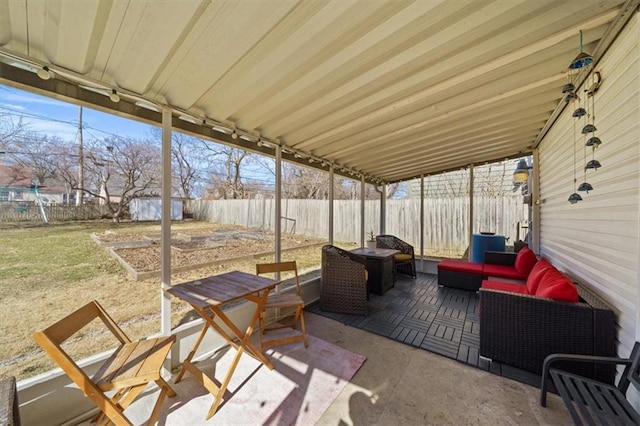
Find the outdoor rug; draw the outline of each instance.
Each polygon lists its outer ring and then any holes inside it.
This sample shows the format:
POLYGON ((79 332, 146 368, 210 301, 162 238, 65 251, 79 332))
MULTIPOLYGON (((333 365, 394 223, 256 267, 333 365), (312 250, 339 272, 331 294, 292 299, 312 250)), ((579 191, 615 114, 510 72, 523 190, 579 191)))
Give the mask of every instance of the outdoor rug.
MULTIPOLYGON (((208 422, 205 418, 214 398, 187 372, 180 383, 174 384, 173 379, 169 382, 178 395, 165 399, 158 423, 168 425, 314 425, 365 361, 366 357, 341 348, 308 334, 308 348, 299 342, 268 349, 264 351, 274 365, 274 370, 270 370, 249 355, 243 355, 233 376, 222 404, 215 415, 208 422)), ((219 383, 228 369, 235 350, 227 348, 196 364, 219 383)), ((128 414, 135 424, 142 424, 148 417, 157 396, 157 388, 153 387, 154 392, 144 396, 130 408, 128 414), (138 405, 137 411, 133 412, 134 405, 138 405)))
POLYGON ((450 358, 483 370, 535 386, 540 384, 540 376, 495 361, 491 363, 479 356, 480 342, 479 334, 480 326, 480 318, 478 312, 479 298, 477 293, 463 290, 438 286, 437 275, 432 274, 418 273, 415 279, 400 274, 394 286, 382 295, 370 294, 369 305, 369 316, 342 314, 322 311, 318 303, 305 307, 306 311, 328 317, 345 324, 450 358))

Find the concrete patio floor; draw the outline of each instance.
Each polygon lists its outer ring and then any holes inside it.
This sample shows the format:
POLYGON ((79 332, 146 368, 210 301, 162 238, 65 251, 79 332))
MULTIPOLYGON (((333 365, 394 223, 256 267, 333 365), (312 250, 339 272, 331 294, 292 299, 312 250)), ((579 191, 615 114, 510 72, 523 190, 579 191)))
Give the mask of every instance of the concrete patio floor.
POLYGON ((572 424, 559 396, 549 394, 548 407, 539 407, 539 390, 531 386, 472 367, 457 361, 343 324, 334 320, 307 312, 305 316, 308 333, 341 347, 366 356, 367 360, 350 382, 319 420, 318 425, 462 425, 466 424, 487 425, 553 425, 572 424))

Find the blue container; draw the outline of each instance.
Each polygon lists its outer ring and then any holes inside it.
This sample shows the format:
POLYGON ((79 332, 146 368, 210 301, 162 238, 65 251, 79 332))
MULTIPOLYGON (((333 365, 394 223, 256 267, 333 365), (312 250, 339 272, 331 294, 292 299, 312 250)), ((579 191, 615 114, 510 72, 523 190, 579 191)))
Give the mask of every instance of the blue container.
POLYGON ((505 252, 505 237, 501 235, 477 234, 473 234, 472 239, 472 247, 471 262, 482 263, 484 262, 484 251, 496 251, 505 252))

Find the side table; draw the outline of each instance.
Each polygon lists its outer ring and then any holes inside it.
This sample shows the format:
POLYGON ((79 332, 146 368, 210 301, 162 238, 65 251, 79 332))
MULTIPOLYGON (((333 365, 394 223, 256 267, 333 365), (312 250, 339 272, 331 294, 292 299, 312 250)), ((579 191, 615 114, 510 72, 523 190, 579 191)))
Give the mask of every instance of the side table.
POLYGON ((367 283, 368 291, 381 295, 390 288, 395 285, 394 266, 394 255, 400 252, 399 250, 378 248, 372 251, 366 248, 358 248, 349 251, 365 258, 367 262, 366 268, 368 273, 368 278, 367 283))

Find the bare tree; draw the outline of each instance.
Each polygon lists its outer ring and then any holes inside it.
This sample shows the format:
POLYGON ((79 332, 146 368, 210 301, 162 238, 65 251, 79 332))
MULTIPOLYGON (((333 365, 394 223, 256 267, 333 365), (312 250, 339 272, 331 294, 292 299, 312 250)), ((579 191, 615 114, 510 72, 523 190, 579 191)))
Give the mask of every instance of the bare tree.
POLYGON ((253 156, 248 152, 241 149, 223 145, 215 144, 208 144, 207 147, 211 155, 209 158, 211 165, 209 169, 210 173, 210 179, 207 191, 219 194, 220 198, 231 199, 240 199, 245 198, 246 194, 245 183, 242 175, 243 169, 243 165, 250 161, 253 156))
POLYGON ((78 170, 80 161, 78 157, 76 144, 72 142, 62 142, 56 146, 56 161, 54 165, 54 176, 55 180, 64 186, 67 197, 67 203, 70 203, 73 192, 80 188, 78 170))
POLYGON ((329 186, 328 179, 328 174, 310 168, 302 167, 289 163, 283 163, 283 194, 285 198, 314 199, 327 199, 329 186))
POLYGON ((0 151, 6 152, 22 134, 26 132, 27 128, 21 116, 17 118, 13 114, 5 113, 0 111, 0 151))
MULTIPOLYGON (((176 132, 172 132, 171 156, 172 162, 172 188, 174 193, 184 198, 188 199, 202 194, 204 183, 203 171, 209 167, 212 154, 210 150, 212 143, 199 138, 176 132)), ((158 141, 162 139, 162 133, 160 129, 155 128, 150 132, 150 137, 158 141)))
POLYGON ((104 202, 116 222, 122 218, 131 200, 144 196, 158 196, 161 180, 160 149, 153 141, 121 138, 111 138, 100 141, 94 141, 87 151, 85 162, 86 181, 83 190, 104 202))
POLYGON ((30 182, 32 178, 31 171, 27 168, 17 165, 14 164, 3 167, 2 171, 4 180, 7 186, 20 186, 30 182))
MULTIPOLYGON (((282 170, 283 197, 288 198, 313 199, 328 199, 329 195, 329 172, 284 161, 283 163, 282 170)), ((349 179, 337 174, 334 177, 334 199, 359 199, 361 196, 360 185, 360 181, 355 179, 349 179)), ((372 185, 367 184, 365 188, 365 199, 380 199, 380 189, 372 185)), ((273 176, 275 176, 274 164, 273 161, 267 161, 265 157, 260 157, 257 161, 263 169, 267 171, 273 176)), ((399 187, 398 183, 388 187, 387 198, 391 198, 397 191, 399 187)))
POLYGON ((57 137, 50 137, 33 132, 23 132, 19 134, 14 134, 8 144, 6 154, 10 158, 12 163, 19 166, 30 170, 38 186, 46 186, 49 182, 47 181, 55 176, 56 169, 56 165, 59 155, 58 148, 62 143, 61 139, 57 137))

